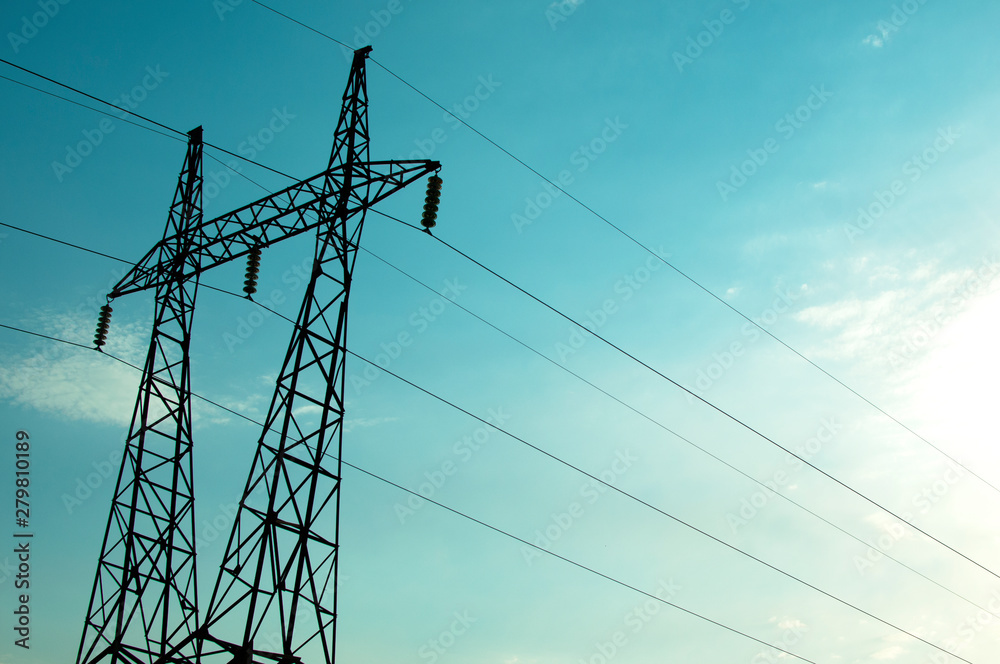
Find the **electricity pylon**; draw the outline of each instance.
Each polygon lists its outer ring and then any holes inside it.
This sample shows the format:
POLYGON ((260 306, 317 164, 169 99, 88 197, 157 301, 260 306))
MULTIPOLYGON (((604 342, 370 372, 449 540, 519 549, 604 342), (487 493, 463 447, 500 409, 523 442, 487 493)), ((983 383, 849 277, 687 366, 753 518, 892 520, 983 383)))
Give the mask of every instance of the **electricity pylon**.
MULTIPOLYGON (((254 266, 261 249, 313 229, 317 233, 312 273, 294 328, 207 612, 199 614, 194 585, 193 512, 181 500, 133 501, 113 510, 100 560, 109 573, 98 574, 79 657, 80 664, 109 659, 114 662, 333 663, 335 654, 341 465, 345 353, 348 301, 358 245, 367 209, 414 181, 439 170, 441 164, 428 160, 370 161, 365 63, 371 47, 356 50, 326 171, 215 219, 193 223, 166 236, 112 289, 111 298, 154 288, 157 293, 197 281, 203 272, 249 255, 254 266), (136 513, 152 512, 149 521, 178 529, 183 520, 191 574, 189 585, 171 590, 190 604, 182 625, 166 611, 150 612, 164 603, 147 590, 165 571, 151 562, 165 559, 171 541, 125 530, 136 513), (148 567, 103 562, 123 555, 127 561, 140 554, 151 561, 148 567), (184 259, 165 264, 161 253, 175 246, 184 259)), ((147 471, 125 458, 117 484, 143 496, 147 471)), ((188 344, 180 344, 179 374, 188 376, 188 344)), ((183 327, 189 340, 194 289, 183 327)), ((148 428, 149 409, 137 415, 139 429, 148 428)), ((142 438, 137 439, 136 457, 148 459, 142 438)), ((188 427, 185 462, 190 463, 190 431, 188 427)), ((162 459, 162 465, 177 464, 177 456, 162 459)), ((179 388, 188 403, 189 382, 179 388)), ((185 487, 193 499, 189 471, 185 487)))

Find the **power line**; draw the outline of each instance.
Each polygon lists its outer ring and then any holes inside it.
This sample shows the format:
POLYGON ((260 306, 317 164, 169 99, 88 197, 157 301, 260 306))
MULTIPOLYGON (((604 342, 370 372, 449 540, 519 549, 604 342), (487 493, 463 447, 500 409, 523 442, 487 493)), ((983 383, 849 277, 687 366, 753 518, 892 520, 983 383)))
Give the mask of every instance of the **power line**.
MULTIPOLYGON (((918 526, 909 521, 822 469, 739 418, 694 392, 593 330, 588 329, 574 319, 457 248, 435 235, 430 235, 433 239, 468 260, 567 321, 596 338, 605 344, 709 407, 754 435, 792 456, 869 503, 900 521, 909 525, 917 531, 938 543, 999 580, 999 575, 918 526)), ((421 230, 404 221, 389 215, 384 215, 413 230, 421 230)))
MULTIPOLYGON (((760 639, 660 597, 583 564, 539 546, 459 510, 429 498, 354 464, 341 460, 343 464, 388 485, 415 496, 470 521, 551 556, 611 582, 655 600, 721 628, 810 664, 817 663, 778 646, 760 639)), ((0 328, 6 329, 89 350, 94 350, 82 344, 0 323, 0 328)), ((192 396, 264 428, 264 424, 196 393, 192 392, 192 396)), ((140 371, 140 367, 107 353, 102 355, 140 371)), ((326 452, 327 457, 336 460, 335 457, 326 452)), ((360 359, 369 361, 348 351, 360 359)), ((229 294, 240 297, 234 293, 229 294)))
MULTIPOLYGON (((15 84, 32 90, 61 100, 92 111, 104 115, 104 113, 96 108, 88 105, 29 84, 24 82, 13 79, 6 76, 0 75, 0 79, 8 81, 15 84)), ((182 138, 174 135, 165 133, 151 127, 137 123, 126 118, 118 118, 126 123, 158 134, 177 141, 184 142, 182 138)), ((116 106, 115 108, 124 112, 126 110, 116 106)))
POLYGON ((436 394, 356 353, 348 349, 347 353, 388 374, 400 381, 528 447, 562 465, 573 470, 619 494, 640 504, 722 545, 799 583, 894 629, 926 644, 940 651, 964 661, 969 661, 936 645, 917 635, 828 592, 787 571, 781 569, 679 518, 641 498, 599 477, 524 439, 436 394))
MULTIPOLYGON (((0 226, 8 228, 44 239, 92 254, 119 262, 134 267, 138 264, 131 261, 69 242, 44 234, 29 230, 25 228, 4 222, 0 222, 0 226)), ((229 291, 206 284, 200 282, 199 286, 207 289, 235 295, 229 291)))
MULTIPOLYGON (((544 181, 638 247, 660 261, 670 269, 788 350, 812 366, 889 419, 951 461, 964 469, 985 484, 1000 493, 1000 488, 981 476, 866 397, 781 339, 675 265, 575 196, 481 132, 463 119, 457 118, 460 123, 544 181)), ((372 57, 372 62, 441 110, 449 112, 445 107, 390 70, 372 57)))
MULTIPOLYGON (((38 87, 0 75, 0 79, 6 80, 10 82, 49 96, 75 105, 99 114, 104 115, 102 111, 91 106, 38 87)), ((118 119, 131 125, 180 142, 184 143, 183 133, 175 129, 170 129, 174 134, 168 134, 151 127, 135 122, 124 117, 118 119)), ((206 142, 207 146, 261 167, 295 181, 295 177, 246 158, 230 151, 206 142)), ((266 191, 265 187, 238 170, 207 152, 206 156, 234 173, 242 177, 266 191)), ((101 102, 124 112, 129 112, 121 108, 107 102, 101 102)), ((121 259, 115 259, 126 262, 121 259)))
MULTIPOLYGON (((968 467, 881 407, 851 387, 752 319, 677 266, 673 264, 606 217, 598 212, 510 151, 461 118, 456 118, 459 122, 481 138, 551 186, 641 249, 660 261, 680 276, 806 362, 874 409, 991 488, 1000 493, 1000 488, 995 485, 968 467)), ((447 108, 373 58, 368 58, 377 66, 438 108, 452 115, 447 108)), ((257 0, 252 1, 258 5, 344 47, 351 48, 339 40, 278 11, 257 0)))
POLYGON ((342 461, 343 464, 381 481, 405 492, 512 539, 522 544, 544 552, 554 557, 605 579, 708 622, 761 644, 775 649, 805 662, 815 663, 808 659, 784 649, 765 642, 755 637, 664 599, 654 594, 649 593, 566 557, 539 546, 490 524, 482 521, 400 485, 380 477, 368 471, 362 469, 346 461, 342 461))
MULTIPOLYGON (((866 547, 871 547, 869 543, 790 497, 776 490, 659 421, 602 388, 586 378, 558 362, 457 302, 449 300, 448 302, 539 357, 577 379, 685 443, 758 485, 765 491, 777 496, 821 521, 866 547)), ((887 552, 881 552, 885 557, 906 569, 970 605, 999 618, 997 613, 973 601, 923 573, 887 552)), ((436 295, 434 288, 361 246, 361 250, 436 295)), ((266 307, 261 306, 269 311, 291 322, 291 320, 266 307)), ((388 217, 390 216, 373 209, 375 213, 388 217)))
MULTIPOLYGON (((138 118, 174 133, 186 140, 186 133, 159 122, 136 112, 122 108, 67 84, 62 83, 42 74, 13 63, 0 57, 1 62, 24 72, 32 76, 39 78, 83 96, 115 110, 138 118)), ((285 177, 298 180, 292 176, 272 168, 254 160, 230 151, 226 149, 208 142, 203 142, 204 145, 251 164, 285 177)), ((55 94, 23 83, 18 83, 32 89, 100 113, 101 112, 86 105, 78 103, 55 94)), ((156 133, 161 133, 148 127, 144 127, 156 133)), ((3 76, 7 80, 17 83, 18 82, 3 76)), ((138 126, 142 126, 130 121, 129 123, 138 126)))
POLYGON ((352 51, 354 50, 352 47, 341 41, 306 24, 265 4, 256 0, 251 0, 255 4, 298 25, 338 44, 352 51))
MULTIPOLYGON (((787 452, 789 451, 786 448, 782 447, 773 441, 757 431, 737 418, 733 417, 735 416, 730 415, 725 411, 715 406, 706 400, 700 397, 699 397, 688 390, 686 390, 690 395, 694 396, 713 408, 719 412, 729 417, 740 424, 745 427, 749 430, 760 436, 769 442, 771 442, 787 452)), ((653 369, 648 365, 639 360, 634 356, 631 355, 619 347, 612 344, 605 339, 599 335, 594 335, 596 336, 606 343, 607 343, 617 350, 624 353, 625 354, 632 359, 642 364, 647 368, 653 371, 673 384, 684 389, 686 388, 684 388, 674 381, 665 376, 666 375, 661 374, 653 369)), ((0 59, 0 61, 5 62, 5 63, 28 72, 29 73, 39 76, 44 79, 57 84, 59 85, 63 85, 63 87, 66 87, 78 93, 101 102, 102 103, 110 105, 106 102, 97 98, 70 87, 71 86, 66 86, 62 84, 60 84, 52 79, 45 77, 35 73, 13 64, 5 60, 0 59)), ((879 507, 884 510, 888 513, 894 515, 892 516, 897 516, 885 508, 881 507, 882 506, 877 503, 876 503, 859 492, 855 490, 843 483, 824 472, 815 466, 806 462, 803 460, 806 463, 812 467, 820 472, 822 472, 830 478, 836 481, 846 488, 850 489, 852 491, 861 497, 864 498, 873 504, 879 507)), ((513 283, 505 279, 503 280, 507 282, 507 283, 513 286, 525 294, 528 295, 540 303, 546 306, 556 313, 562 316, 568 320, 569 320, 575 324, 580 325, 577 323, 567 316, 566 316, 554 308, 548 305, 542 301, 540 299, 536 298, 529 293, 523 289, 521 289, 513 284, 513 283)), ((467 259, 475 263, 481 267, 488 270, 488 269, 480 263, 477 262, 473 259, 467 255, 463 253, 456 248, 450 245, 442 240, 438 240, 441 241, 446 246, 450 248, 457 253, 458 253, 467 259)), ((287 177, 291 177, 292 176, 287 176, 287 174, 282 173, 279 171, 270 168, 252 160, 246 159, 245 160, 249 162, 267 169, 280 174, 287 177)), ((991 573, 992 575, 992 572, 981 565, 980 565, 963 554, 962 554, 956 550, 951 548, 952 547, 948 547, 948 548, 962 556, 971 562, 979 566, 986 571, 991 573)), ((172 129, 155 121, 140 115, 132 113, 132 114, 145 120, 152 123, 165 128, 170 129, 172 129)), ((210 144, 206 144, 212 147, 213 147, 233 156, 243 159, 245 159, 244 158, 229 151, 210 144)), ((920 529, 915 526, 913 526, 913 527, 926 535, 931 536, 924 531, 920 529)), ((824 592, 813 586, 809 586, 817 590, 821 591, 819 592, 824 592)), ((510 155, 510 156, 516 159, 516 157, 515 157, 508 152, 506 153, 510 155)), ((589 208, 587 208, 589 210, 596 215, 596 212, 595 212, 589 208)), ((760 560, 755 558, 755 559, 764 564, 767 564, 760 560)), ((773 568, 777 571, 784 573, 780 570, 776 568, 773 568)), ((931 538, 934 539, 939 542, 943 544, 943 542, 941 542, 935 538, 931 538)), ((837 600, 837 598, 831 595, 829 596, 833 598, 837 600)), ((521 163, 527 167, 527 164, 524 164, 524 162, 519 162, 521 163)), ((493 274, 499 277, 497 273, 493 272, 493 274)), ((634 239, 629 236, 625 235, 634 241, 634 239)), ((892 626, 890 622, 885 624, 892 626)), ((379 66, 383 66, 381 64, 377 63, 379 66)), ((179 133, 177 130, 171 130, 179 133)), ((879 619, 875 616, 871 616, 873 617, 877 619, 879 619)), ((725 543, 720 540, 721 543, 725 544, 725 543)), ((504 148, 501 148, 497 145, 498 148, 502 149, 504 148)), ((621 230, 616 227, 614 227, 618 230, 621 230)), ((670 264, 663 261, 668 265, 670 265, 670 264)), ((854 605, 850 605, 854 608, 858 608, 852 606, 854 605)), ((904 630, 900 630, 904 632, 906 631, 904 630)), ((918 639, 920 638, 918 637, 914 637, 918 639)), ((123 109, 118 109, 121 110, 125 110, 123 109)), ((256 4, 260 4, 262 3, 258 3, 256 4)), ((116 109, 119 107, 115 107, 116 109)), ((578 200, 576 199, 574 198, 574 200, 578 200)), ((739 551, 739 549, 735 550, 739 551)), ((579 204, 583 205, 582 203, 579 204)), ((587 207, 584 205, 585 208, 587 207)), ((600 215, 597 215, 598 216, 600 217, 600 215)), ((490 271, 492 272, 492 270, 489 270, 490 271)), ((797 457, 800 458, 801 460, 801 457, 797 457)), ((496 145, 495 142, 494 145, 496 145)), ((119 260, 121 259, 116 259, 119 260)), ((698 282, 693 282, 696 283, 698 282)), ((669 516, 671 515, 666 515, 669 516)), ((949 545, 944 545, 947 546, 949 545)), ((791 577, 794 578, 796 577, 791 577)), ((805 584, 808 585, 810 584, 805 584)), ((910 635, 913 636, 915 635, 910 635)))
POLYGON ((126 264, 135 266, 135 264, 127 260, 73 243, 58 239, 54 237, 33 231, 17 226, 0 221, 0 226, 6 227, 15 230, 79 250, 106 258, 126 264))

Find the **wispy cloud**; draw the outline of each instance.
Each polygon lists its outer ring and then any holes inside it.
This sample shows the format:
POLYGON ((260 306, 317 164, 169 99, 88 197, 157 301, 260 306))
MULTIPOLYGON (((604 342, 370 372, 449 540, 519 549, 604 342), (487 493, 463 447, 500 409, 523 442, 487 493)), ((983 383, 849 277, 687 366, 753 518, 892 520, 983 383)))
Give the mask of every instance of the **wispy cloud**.
MULTIPOLYGON (((4 356, 0 372, 0 397, 12 403, 70 419, 124 425, 130 422, 140 375, 137 371, 97 352, 39 339, 30 343, 22 353, 4 356)), ((86 344, 90 344, 94 322, 83 315, 63 312, 41 311, 22 321, 26 328, 42 331, 51 336, 86 344)), ((139 324, 116 324, 105 348, 109 353, 140 365, 148 342, 148 333, 139 324)))
POLYGON ((795 315, 797 321, 828 333, 822 345, 811 350, 814 357, 839 360, 853 358, 880 369, 893 368, 902 355, 911 358, 926 344, 924 337, 934 334, 970 306, 973 301, 987 292, 1000 268, 987 260, 981 265, 959 270, 944 270, 935 264, 925 264, 906 269, 860 258, 851 268, 856 271, 862 269, 869 274, 867 293, 853 295, 828 303, 807 308, 795 315))
POLYGON ((356 418, 344 420, 344 431, 349 432, 354 429, 375 427, 386 423, 398 420, 396 417, 380 417, 378 418, 356 418))
POLYGON ((864 44, 876 48, 882 48, 885 43, 885 38, 881 36, 873 34, 869 34, 862 42, 864 44))

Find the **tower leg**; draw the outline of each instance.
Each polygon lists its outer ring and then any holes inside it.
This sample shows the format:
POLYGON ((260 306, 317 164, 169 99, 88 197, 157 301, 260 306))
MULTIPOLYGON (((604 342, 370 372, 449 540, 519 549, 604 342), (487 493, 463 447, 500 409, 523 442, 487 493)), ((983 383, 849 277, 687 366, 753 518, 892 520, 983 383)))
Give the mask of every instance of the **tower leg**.
POLYGON ((335 655, 341 462, 343 432, 346 340, 348 301, 357 248, 370 198, 368 163, 367 101, 365 63, 369 49, 357 50, 335 134, 329 167, 343 166, 339 179, 329 175, 323 187, 336 196, 319 211, 320 220, 312 274, 277 383, 205 621, 204 653, 252 653, 252 662, 334 662, 335 655), (259 500, 252 498, 258 492, 264 492, 259 500))
MULTIPOLYGON (((197 278, 172 280, 157 289, 154 326, 115 491, 77 660, 80 664, 103 661, 136 663, 153 662, 197 628, 197 597, 195 555, 195 532, 189 350, 197 283, 197 278)), ((202 140, 200 127, 189 133, 189 145, 164 236, 194 228, 201 222, 202 140)), ((159 257, 160 269, 181 274, 190 266, 189 245, 164 248, 159 257)))

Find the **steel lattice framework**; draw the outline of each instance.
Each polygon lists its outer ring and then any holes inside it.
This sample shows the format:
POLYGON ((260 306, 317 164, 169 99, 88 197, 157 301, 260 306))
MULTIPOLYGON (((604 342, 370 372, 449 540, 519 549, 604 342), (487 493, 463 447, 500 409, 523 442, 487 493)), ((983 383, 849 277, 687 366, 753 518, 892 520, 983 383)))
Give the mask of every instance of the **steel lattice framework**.
POLYGON ((368 208, 410 184, 440 169, 440 163, 424 160, 370 162, 365 63, 371 47, 356 50, 326 171, 207 222, 201 214, 201 128, 190 132, 188 150, 163 239, 115 286, 109 298, 146 290, 156 292, 156 317, 85 624, 77 662, 183 663, 254 663, 333 662, 335 657, 340 493, 348 300, 359 241, 368 208), (317 231, 313 269, 287 350, 207 611, 199 612, 196 574, 189 351, 196 291, 201 273, 312 229, 317 231))

